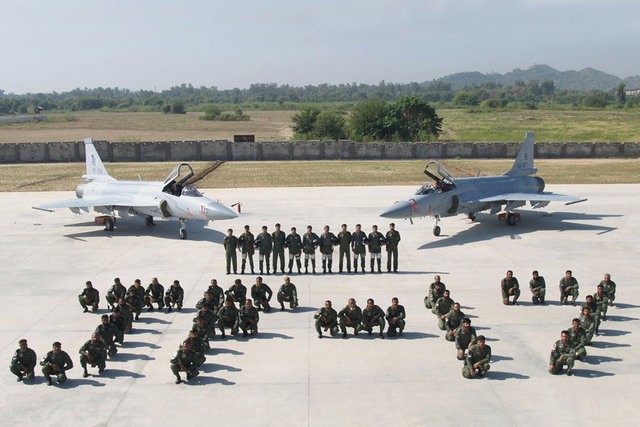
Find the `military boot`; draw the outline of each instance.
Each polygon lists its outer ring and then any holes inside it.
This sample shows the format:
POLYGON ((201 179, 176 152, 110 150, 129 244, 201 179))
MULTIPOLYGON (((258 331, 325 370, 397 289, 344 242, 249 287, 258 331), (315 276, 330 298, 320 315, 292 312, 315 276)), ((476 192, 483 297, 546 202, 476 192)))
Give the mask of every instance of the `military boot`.
POLYGON ((331 275, 332 271, 332 261, 330 258, 328 261, 328 271, 331 275))
POLYGON ((241 269, 241 273, 239 274, 243 274, 245 273, 246 261, 247 260, 242 260, 241 269))

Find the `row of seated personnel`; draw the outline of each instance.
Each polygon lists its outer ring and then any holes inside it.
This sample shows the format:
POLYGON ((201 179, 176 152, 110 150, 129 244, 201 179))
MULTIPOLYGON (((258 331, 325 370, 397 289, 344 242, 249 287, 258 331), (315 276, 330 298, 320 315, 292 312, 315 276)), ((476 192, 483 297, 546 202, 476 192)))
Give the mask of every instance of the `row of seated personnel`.
POLYGON ((388 324, 387 337, 393 337, 397 335, 402 336, 405 325, 406 314, 404 306, 400 305, 397 297, 393 297, 390 305, 385 312, 377 305, 373 299, 369 298, 366 306, 363 310, 357 305, 354 298, 349 299, 346 306, 339 312, 332 308, 332 302, 329 300, 325 301, 325 305, 316 312, 314 316, 315 322, 315 328, 319 339, 323 338, 323 332, 329 332, 331 336, 337 335, 339 326, 343 338, 347 338, 347 328, 353 328, 355 335, 364 330, 371 336, 374 326, 379 326, 379 331, 378 336, 383 339, 384 335, 385 324, 388 324))
MULTIPOLYGON (((559 282, 560 303, 563 305, 569 304, 569 297, 571 297, 570 304, 575 306, 579 293, 579 284, 576 278, 572 274, 572 270, 567 270, 559 282)), ((501 280, 501 291, 503 304, 507 305, 511 304, 516 305, 521 292, 518 281, 513 275, 513 270, 507 270, 506 277, 501 280)), ((529 282, 529 286, 532 294, 532 300, 533 304, 545 304, 546 292, 546 285, 544 277, 539 275, 538 270, 532 271, 532 278, 529 282)), ((603 287, 603 294, 608 300, 608 304, 612 304, 615 299, 616 285, 611 279, 611 275, 605 272, 603 280, 599 282, 603 287)))
MULTIPOLYGON (((111 316, 104 314, 101 318, 101 322, 96 328, 89 339, 79 349, 79 358, 83 371, 83 378, 89 377, 88 366, 93 368, 98 367, 98 375, 105 371, 107 358, 113 358, 118 351, 115 344, 124 342, 124 323, 122 319, 120 310, 116 309, 111 316)), ((52 376, 56 377, 57 383, 61 384, 67 381, 66 372, 73 368, 73 361, 67 352, 62 350, 62 344, 57 341, 52 344, 52 348, 40 362, 42 372, 48 386, 52 385, 52 376)), ((10 371, 17 377, 17 381, 34 380, 37 356, 34 350, 28 347, 27 339, 20 339, 19 348, 15 351, 10 363, 10 371)))
POLYGON ((374 273, 374 263, 377 264, 377 272, 382 273, 381 259, 382 247, 387 249, 387 272, 398 272, 398 245, 401 239, 399 232, 395 230, 395 224, 390 222, 388 231, 384 235, 378 231, 377 225, 373 225, 371 231, 368 235, 361 230, 361 224, 356 224, 354 233, 347 230, 347 224, 342 224, 340 231, 336 236, 326 224, 322 234, 316 235, 311 225, 307 226, 307 232, 301 235, 297 233, 296 227, 291 227, 291 233, 287 235, 280 229, 280 224, 275 225, 276 230, 270 234, 267 226, 262 226, 262 232, 254 237, 248 224, 244 226, 244 232, 237 238, 233 233, 233 229, 228 229, 223 244, 226 255, 226 272, 237 274, 237 250, 242 254, 241 274, 244 274, 248 260, 251 273, 255 275, 253 255, 258 248, 260 274, 264 274, 264 269, 266 265, 266 274, 270 274, 270 258, 273 254, 273 270, 275 275, 279 259, 281 273, 285 273, 285 248, 288 248, 288 273, 292 274, 294 260, 300 275, 302 266, 301 256, 304 255, 305 274, 309 274, 309 262, 311 262, 312 273, 316 274, 316 249, 320 248, 323 274, 332 273, 334 245, 339 247, 339 273, 343 272, 345 258, 347 272, 351 272, 351 251, 354 257, 354 274, 358 269, 358 258, 360 258, 361 271, 365 273, 365 257, 368 250, 370 261, 370 272, 374 273))
MULTIPOLYGON (((601 282, 597 285, 596 292, 592 295, 587 295, 584 302, 581 307, 579 317, 573 318, 569 328, 561 331, 560 339, 555 342, 550 355, 548 371, 552 374, 561 374, 566 365, 566 375, 571 376, 573 373, 573 368, 576 360, 584 362, 587 356, 586 346, 591 346, 593 337, 600 334, 599 330, 601 322, 607 320, 607 315, 608 307, 613 306, 613 302, 606 293, 606 285, 601 282)), ((610 281, 610 275, 606 274, 603 282, 610 281)))
POLYGON ((483 377, 486 372, 490 370, 491 347, 485 343, 486 339, 483 335, 477 335, 475 328, 471 326, 471 320, 461 311, 460 302, 454 302, 450 295, 450 291, 442 281, 440 275, 435 275, 434 280, 430 285, 424 300, 425 307, 431 310, 438 320, 438 327, 445 332, 444 339, 455 342, 457 354, 457 359, 463 361, 462 375, 467 379, 483 377))
MULTIPOLYGON (((246 298, 247 290, 240 279, 236 279, 233 286, 225 291, 217 285, 217 279, 212 279, 202 298, 195 304, 198 311, 193 320, 193 325, 188 337, 179 347, 176 353, 170 362, 170 368, 176 379, 176 385, 183 381, 179 372, 185 372, 187 381, 199 375, 198 369, 206 360, 205 354, 210 348, 209 340, 216 337, 216 327, 220 330, 222 339, 226 338, 226 330, 229 329, 232 336, 236 336, 241 329, 244 337, 258 335, 259 311, 267 313, 271 311, 270 302, 273 292, 259 275, 251 291, 251 298, 246 298)), ((291 310, 298 307, 297 289, 287 275, 278 292, 277 297, 281 311, 285 309, 284 302, 288 303, 291 310)))

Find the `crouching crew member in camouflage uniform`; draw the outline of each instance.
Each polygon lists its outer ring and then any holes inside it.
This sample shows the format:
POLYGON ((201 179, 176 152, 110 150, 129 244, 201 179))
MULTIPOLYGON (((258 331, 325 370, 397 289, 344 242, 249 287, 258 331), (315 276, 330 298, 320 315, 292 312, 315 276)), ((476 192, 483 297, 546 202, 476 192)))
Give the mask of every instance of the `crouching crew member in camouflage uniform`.
POLYGON ((593 337, 595 330, 595 318, 591 312, 590 307, 586 306, 583 306, 581 312, 580 318, 579 318, 581 326, 585 331, 586 335, 586 341, 585 345, 591 345, 593 337))
POLYGON ((362 324, 363 316, 361 308, 357 306, 354 298, 350 298, 347 305, 338 313, 339 321, 339 325, 343 335, 343 338, 347 338, 347 332, 346 328, 350 327, 354 329, 354 335, 357 335, 362 329, 362 324))
POLYGON ((158 282, 158 278, 154 277, 151 282, 148 286, 145 292, 144 296, 144 300, 145 304, 148 308, 149 313, 154 310, 152 303, 157 303, 159 311, 164 307, 164 286, 158 282))
POLYGON ((213 311, 215 312, 224 302, 225 296, 224 291, 218 284, 216 279, 211 279, 210 284, 206 292, 212 293, 212 299, 214 303, 214 307, 213 311))
POLYGON ((41 360, 40 364, 42 367, 42 371, 49 386, 52 384, 51 379, 51 375, 56 375, 58 384, 64 383, 67 380, 66 371, 73 368, 73 363, 68 353, 61 349, 61 343, 56 341, 52 345, 52 350, 48 352, 46 356, 41 360))
POLYGON ((468 318, 464 318, 462 323, 462 327, 458 328, 458 329, 455 335, 455 344, 457 351, 457 356, 456 356, 458 360, 465 360, 465 354, 468 349, 475 343, 477 337, 475 329, 471 325, 471 320, 468 318))
POLYGON ((372 225, 372 232, 368 235, 367 239, 368 243, 368 248, 370 255, 370 270, 372 274, 374 271, 374 260, 377 260, 377 269, 378 273, 381 273, 381 260, 382 246, 386 244, 386 241, 383 234, 378 231, 377 225, 372 225))
POLYGON ((565 330, 561 332, 561 339, 555 343, 550 355, 548 372, 552 374, 557 374, 562 373, 563 367, 565 364, 567 367, 566 375, 570 376, 573 374, 572 370, 574 365, 575 349, 571 343, 568 331, 565 330))
POLYGON ((285 243, 286 237, 285 233, 281 230, 281 226, 278 222, 275 225, 275 231, 271 234, 273 246, 273 270, 274 274, 277 273, 277 268, 278 260, 280 261, 280 265, 281 271, 284 275, 285 263, 285 243))
POLYGON ((255 240, 254 236, 250 231, 249 225, 244 225, 244 233, 239 237, 238 242, 238 247, 242 254, 241 274, 244 274, 247 258, 249 259, 249 263, 252 275, 254 272, 254 265, 253 256, 255 252, 255 240))
POLYGON ((462 369, 462 374, 465 378, 469 379, 477 377, 481 377, 490 370, 491 347, 485 344, 485 337, 481 335, 477 337, 476 344, 472 345, 467 354, 466 363, 462 369))
POLYGON ((197 376, 199 372, 196 367, 196 354, 191 349, 189 341, 184 341, 182 345, 171 360, 171 370, 176 377, 176 384, 180 384, 182 381, 179 372, 187 372, 187 380, 191 379, 197 376))
POLYGON ((302 237, 302 245, 304 256, 304 260, 305 274, 308 274, 308 270, 309 258, 311 261, 313 275, 316 273, 316 265, 315 252, 317 247, 319 243, 319 237, 312 230, 312 225, 307 226, 307 231, 302 237))
POLYGON ((271 234, 268 233, 268 229, 266 225, 262 227, 262 232, 256 237, 255 244, 256 248, 258 248, 259 256, 259 264, 260 274, 264 274, 264 265, 266 262, 266 267, 267 275, 271 274, 270 273, 270 261, 271 253, 273 249, 273 243, 271 234))
POLYGON ((94 334, 97 334, 99 338, 104 344, 108 350, 108 355, 111 357, 117 353, 117 349, 114 342, 118 341, 122 343, 122 334, 118 328, 118 327, 111 323, 110 322, 109 316, 105 314, 101 318, 101 324, 95 329, 94 334))
POLYGON ((322 258, 322 262, 323 274, 327 274, 327 268, 329 273, 332 273, 332 262, 333 246, 337 245, 338 241, 336 236, 331 232, 329 230, 329 226, 325 224, 323 232, 319 237, 319 245, 322 258))
POLYGON ((127 303, 125 298, 120 298, 114 310, 114 314, 117 310, 120 312, 120 316, 124 319, 125 327, 123 331, 125 334, 129 334, 132 330, 133 316, 133 312, 131 306, 127 303))
POLYGON ((86 281, 85 288, 82 293, 78 295, 78 300, 83 308, 85 313, 88 311, 88 306, 92 306, 92 311, 95 312, 98 310, 99 298, 99 291, 93 287, 91 281, 86 281))
POLYGON ((165 304, 167 307, 167 311, 170 312, 172 311, 173 307, 176 307, 179 312, 182 309, 184 296, 184 290, 181 286, 179 280, 174 280, 172 285, 170 286, 165 295, 165 304))
POLYGON ((460 304, 457 302, 455 302, 450 312, 446 315, 445 320, 446 333, 445 338, 448 341, 455 341, 456 332, 462 325, 463 320, 465 315, 460 309, 460 304))
POLYGON ((561 305, 564 305, 568 303, 568 297, 571 296, 572 297, 571 304, 575 306, 577 298, 579 294, 579 285, 576 279, 572 275, 572 270, 567 270, 564 277, 559 281, 560 299, 561 305))
POLYGON ((379 337, 384 339, 384 335, 383 333, 385 326, 385 313, 379 306, 374 304, 374 299, 368 298, 366 307, 362 311, 362 319, 363 329, 367 331, 370 336, 372 334, 373 326, 379 326, 379 337))
POLYGON ((543 277, 539 275, 538 271, 534 270, 532 273, 532 278, 529 283, 530 289, 532 293, 532 300, 533 304, 545 304, 546 283, 543 277))
POLYGON ((10 364, 10 370, 17 378, 18 383, 25 377, 30 380, 34 380, 34 369, 37 363, 37 357, 35 352, 28 347, 27 339, 21 339, 19 342, 19 348, 17 349, 12 357, 10 364))
POLYGON ((361 230, 361 224, 356 224, 354 233, 352 233, 352 240, 351 247, 354 254, 354 273, 357 273, 358 267, 358 258, 360 258, 361 268, 362 273, 365 273, 365 261, 366 251, 367 237, 365 233, 361 230))
POLYGON ((251 291, 251 296, 257 310, 261 310, 268 314, 271 310, 269 302, 270 302, 273 293, 271 289, 267 284, 263 282, 263 278, 259 275, 256 279, 256 283, 252 286, 251 291))
POLYGON ((289 255, 288 269, 288 273, 291 274, 293 266, 294 260, 295 259, 296 264, 299 275, 301 272, 301 262, 300 258, 303 245, 302 244, 302 240, 300 236, 297 232, 295 227, 291 227, 291 234, 288 235, 285 240, 285 245, 288 249, 289 255))
POLYGON ((125 298, 127 302, 130 306, 135 314, 135 320, 138 320, 144 305, 144 299, 145 289, 142 287, 140 279, 135 279, 133 285, 128 288, 127 295, 125 298))
POLYGON ((242 284, 241 279, 236 279, 231 287, 226 291, 225 290, 226 299, 230 299, 233 303, 238 303, 240 307, 245 303, 247 291, 247 288, 242 284))
POLYGON ((199 368, 206 360, 205 352, 210 348, 207 342, 205 346, 205 341, 200 337, 197 330, 192 328, 186 340, 189 342, 190 348, 193 352, 195 356, 195 367, 199 368))
POLYGON ((225 328, 230 328, 230 332, 233 337, 238 333, 238 329, 239 313, 237 308, 232 300, 226 299, 224 304, 219 310, 217 314, 218 322, 218 326, 221 332, 221 337, 223 340, 226 336, 225 332, 225 328))
POLYGON ((424 299, 425 308, 433 310, 434 307, 437 300, 443 296, 446 289, 445 284, 441 280, 440 275, 435 275, 434 280, 430 285, 426 295, 424 299))
POLYGON ((388 337, 394 337, 397 333, 402 337, 405 324, 406 313, 403 306, 398 304, 398 297, 393 297, 391 306, 388 307, 386 313, 386 319, 388 323, 388 327, 387 334, 388 337))
POLYGON ((575 357, 580 361, 584 362, 587 354, 585 347, 587 339, 585 330, 581 327, 580 322, 578 318, 574 318, 572 321, 572 327, 568 330, 570 342, 574 346, 575 350, 575 357))
POLYGON ((350 247, 352 238, 352 234, 347 230, 347 224, 342 224, 341 229, 337 236, 337 241, 339 248, 339 272, 343 273, 344 259, 346 256, 346 262, 347 272, 351 272, 351 260, 350 247))
POLYGON ((609 302, 609 306, 613 306, 613 303, 615 299, 616 286, 615 282, 611 280, 611 276, 609 273, 605 273, 604 278, 599 284, 603 285, 606 296, 607 295, 609 302))
POLYGON ((107 302, 111 307, 112 311, 114 309, 117 303, 120 298, 126 298, 127 289, 121 282, 119 278, 115 278, 114 283, 111 287, 107 292, 106 297, 107 302))
POLYGON ((229 228, 223 242, 223 246, 225 250, 226 270, 226 275, 230 274, 231 270, 231 266, 233 266, 233 273, 237 275, 237 255, 236 251, 238 248, 238 238, 233 235, 233 229, 229 228))
POLYGON ((259 314, 257 309, 253 305, 251 299, 247 299, 244 306, 241 307, 239 311, 239 317, 238 326, 242 329, 243 333, 243 337, 247 337, 249 329, 251 336, 257 335, 258 331, 259 314))
POLYGON ((84 370, 83 375, 84 378, 88 377, 87 364, 90 364, 92 368, 98 366, 99 372, 100 373, 104 372, 106 364, 107 352, 106 346, 95 331, 91 337, 91 339, 85 342, 83 346, 79 349, 80 357, 80 362, 83 369, 84 370))
POLYGON ((517 306, 517 301, 520 295, 519 283, 515 277, 513 277, 513 273, 510 269, 506 273, 506 277, 502 279, 501 284, 502 299, 505 306, 510 304, 509 298, 513 295, 513 300, 512 304, 517 306))
POLYGON ((385 238, 386 242, 387 260, 387 272, 391 272, 393 267, 393 272, 397 272, 398 268, 398 246, 401 239, 399 232, 395 230, 395 224, 390 222, 389 226, 390 228, 387 232, 385 238))
POLYGON ((445 290, 443 297, 439 298, 436 303, 433 309, 433 313, 437 316, 438 320, 438 327, 442 330, 446 330, 446 324, 445 320, 447 315, 453 307, 454 301, 450 297, 450 290, 445 290))
POLYGON ((298 303, 297 292, 296 286, 290 281, 290 277, 284 276, 284 281, 279 290, 277 295, 277 299, 280 305, 280 310, 284 312, 284 301, 288 302, 291 309, 298 307, 298 303))
POLYGON ((197 317, 195 321, 195 325, 193 326, 192 331, 195 331, 200 339, 202 339, 204 345, 207 350, 211 349, 208 341, 215 338, 215 328, 208 324, 203 317, 197 317))
POLYGON ((315 322, 315 328, 318 334, 318 338, 323 338, 322 330, 323 328, 325 332, 329 330, 332 337, 336 335, 338 331, 338 315, 336 311, 332 308, 332 304, 330 300, 327 300, 324 307, 319 309, 314 316, 315 322))
POLYGON ((597 287, 597 292, 593 296, 593 300, 596 305, 596 313, 595 311, 596 318, 597 328, 599 328, 599 320, 606 321, 607 319, 607 311, 609 304, 609 300, 606 293, 603 285, 599 284, 597 287))

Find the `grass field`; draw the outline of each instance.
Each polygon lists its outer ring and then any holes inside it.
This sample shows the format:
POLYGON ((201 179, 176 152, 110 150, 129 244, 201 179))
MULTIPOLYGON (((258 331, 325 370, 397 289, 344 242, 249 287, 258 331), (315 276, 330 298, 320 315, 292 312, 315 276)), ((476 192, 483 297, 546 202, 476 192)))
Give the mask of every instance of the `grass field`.
MULTIPOLYGON (((233 140, 234 134, 254 134, 257 141, 277 141, 292 139, 291 118, 296 111, 275 111, 245 110, 252 120, 245 122, 227 122, 198 120, 202 113, 193 112, 183 115, 156 113, 111 112, 89 111, 66 113, 47 113, 49 121, 0 125, 0 142, 26 142, 75 141, 90 137, 99 140, 131 142, 152 141, 219 139, 233 140)), ((476 111, 452 109, 439 109, 438 113, 444 120, 443 133, 439 139, 449 141, 521 141, 527 131, 536 131, 536 140, 543 142, 636 142, 640 141, 640 110, 520 110, 480 110, 476 111)))
MULTIPOLYGON (((412 185, 420 185, 428 178, 422 173, 425 161, 309 161, 287 162, 227 162, 196 184, 201 188, 295 187, 316 186, 412 185)), ((564 160, 555 159, 535 161, 541 175, 548 184, 607 184, 640 183, 640 159, 604 159, 564 160)), ((80 177, 84 172, 84 164, 38 164, 0 165, 0 184, 3 191, 36 191, 73 190, 81 181, 80 177)), ((175 164, 169 163, 116 163, 105 165, 111 175, 119 179, 163 180, 175 164)), ((500 174, 510 169, 513 160, 452 160, 443 161, 450 173, 457 177, 500 174)), ((195 161, 192 165, 196 173, 208 164, 195 161)))

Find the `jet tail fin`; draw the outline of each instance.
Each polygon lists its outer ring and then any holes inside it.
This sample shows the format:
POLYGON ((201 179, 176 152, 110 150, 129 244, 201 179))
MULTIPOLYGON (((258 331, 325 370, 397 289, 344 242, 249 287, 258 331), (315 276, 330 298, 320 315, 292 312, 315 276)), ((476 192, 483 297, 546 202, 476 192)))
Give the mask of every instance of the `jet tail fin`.
POLYGON ((86 138, 84 141, 85 146, 86 168, 86 172, 83 178, 87 180, 114 180, 108 173, 93 143, 92 138, 86 138))
POLYGON ((534 144, 535 132, 527 132, 525 140, 522 145, 515 161, 511 169, 506 175, 531 175, 537 173, 537 170, 534 166, 534 144))

